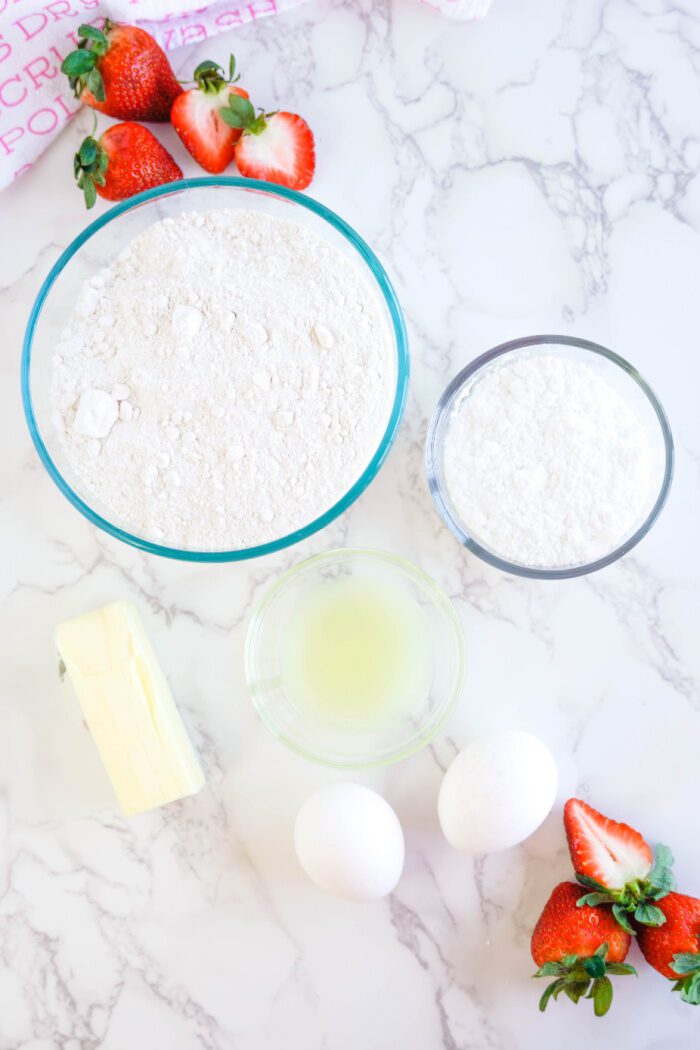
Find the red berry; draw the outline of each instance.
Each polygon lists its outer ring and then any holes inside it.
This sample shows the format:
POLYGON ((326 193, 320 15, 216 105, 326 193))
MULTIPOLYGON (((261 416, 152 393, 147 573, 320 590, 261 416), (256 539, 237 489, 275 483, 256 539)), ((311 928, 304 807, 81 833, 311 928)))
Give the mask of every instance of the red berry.
POLYGON ((216 174, 223 172, 233 161, 235 144, 242 135, 242 128, 230 126, 222 116, 222 110, 226 109, 232 96, 248 99, 248 92, 232 83, 235 64, 232 55, 229 80, 225 80, 223 71, 219 65, 210 61, 201 62, 194 74, 196 86, 181 94, 174 101, 171 112, 171 122, 183 143, 199 165, 209 172, 216 174))
MULTIPOLYGON (((676 893, 670 893, 657 902, 657 906, 662 912, 666 921, 658 927, 639 926, 637 933, 639 946, 648 963, 665 976, 671 979, 678 979, 679 973, 673 969, 674 955, 682 953, 700 953, 700 899, 676 893)), ((698 970, 700 970, 700 954, 698 954, 698 970)))
POLYGON ((532 957, 539 967, 535 976, 555 978, 540 998, 540 1010, 544 1010, 552 996, 555 1000, 562 992, 576 1004, 582 996, 592 999, 595 1014, 602 1017, 609 1008, 613 997, 612 975, 635 974, 634 968, 624 963, 631 941, 630 935, 617 923, 609 907, 579 906, 580 888, 574 883, 560 883, 553 891, 534 929, 531 944, 532 957))
POLYGON ((126 122, 114 125, 106 130, 98 141, 90 137, 84 140, 75 158, 74 169, 79 187, 83 190, 88 209, 94 204, 96 194, 108 200, 121 200, 147 189, 182 178, 182 171, 169 153, 148 129, 135 122, 126 122))
POLYGON ((165 53, 151 35, 139 27, 110 23, 107 19, 102 31, 85 25, 79 27, 78 34, 82 39, 78 49, 70 53, 61 65, 62 71, 68 75, 76 96, 84 103, 101 112, 117 119, 162 122, 169 120, 173 101, 183 92, 173 73, 165 53))
POLYGON ((576 906, 582 891, 576 883, 562 882, 554 889, 533 931, 531 946, 533 960, 539 966, 552 961, 560 961, 565 955, 590 956, 604 943, 608 944, 607 962, 621 962, 626 958, 632 938, 615 920, 609 907, 576 906))

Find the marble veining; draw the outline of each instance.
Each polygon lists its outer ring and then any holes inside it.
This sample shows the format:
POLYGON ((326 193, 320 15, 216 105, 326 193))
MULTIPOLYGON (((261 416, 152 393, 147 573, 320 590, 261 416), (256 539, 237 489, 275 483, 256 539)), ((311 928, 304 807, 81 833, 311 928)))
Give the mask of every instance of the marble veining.
POLYGON ((0 196, 1 435, 0 828, 0 1050, 122 1050, 129 1046, 192 1050, 323 1050, 502 1050, 615 1048, 691 1050, 700 1042, 700 1013, 680 1003, 652 970, 618 982, 613 1010, 603 1022, 565 1002, 540 1017, 528 945, 531 928, 553 882, 570 874, 560 821, 561 802, 575 791, 673 846, 680 886, 700 895, 700 844, 693 807, 700 788, 699 591, 700 435, 698 425, 700 298, 700 13, 696 0, 495 0, 481 24, 445 20, 414 0, 310 0, 292 12, 171 55, 184 73, 206 56, 224 60, 232 48, 254 100, 303 112, 316 132, 319 164, 311 194, 341 213, 382 256, 405 309, 412 348, 412 382, 405 422, 385 468, 348 514, 297 548, 241 565, 198 567, 152 559, 97 532, 67 504, 49 481, 29 442, 19 400, 19 349, 28 311, 49 266, 86 222, 80 195, 71 187, 70 158, 92 118, 82 113, 29 173, 0 196), (408 848, 405 875, 388 901, 357 908, 323 897, 307 883, 294 858, 291 834, 295 811, 309 792, 335 776, 287 753, 258 722, 247 697, 241 662, 250 611, 271 579, 304 555, 345 544, 386 547, 416 560, 443 584, 458 608, 468 645, 468 676, 459 711, 433 744, 404 764, 360 778, 385 793, 404 823, 408 848), (630 556, 593 577, 554 584, 503 576, 461 550, 434 512, 423 473, 423 446, 428 422, 445 383, 473 356, 508 338, 540 331, 570 332, 599 341, 632 360, 655 388, 669 415, 677 445, 677 472, 669 504, 652 532, 630 556), (117 596, 138 602, 208 774, 200 796, 128 822, 120 818, 67 682, 61 683, 51 634, 57 621, 117 596), (460 746, 479 732, 524 727, 544 737, 557 756, 561 781, 557 809, 524 847, 476 860, 451 851, 438 830, 435 805, 441 774, 460 746))

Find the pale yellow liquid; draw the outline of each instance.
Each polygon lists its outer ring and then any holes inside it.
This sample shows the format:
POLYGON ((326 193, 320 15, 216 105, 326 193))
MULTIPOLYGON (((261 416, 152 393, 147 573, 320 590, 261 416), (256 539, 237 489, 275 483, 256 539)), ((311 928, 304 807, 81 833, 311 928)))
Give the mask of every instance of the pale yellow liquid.
POLYGON ((282 656, 282 678, 285 691, 301 711, 328 724, 361 730, 380 727, 390 721, 410 716, 428 695, 433 675, 433 653, 430 622, 410 591, 367 577, 356 576, 324 581, 302 599, 290 625, 282 656))

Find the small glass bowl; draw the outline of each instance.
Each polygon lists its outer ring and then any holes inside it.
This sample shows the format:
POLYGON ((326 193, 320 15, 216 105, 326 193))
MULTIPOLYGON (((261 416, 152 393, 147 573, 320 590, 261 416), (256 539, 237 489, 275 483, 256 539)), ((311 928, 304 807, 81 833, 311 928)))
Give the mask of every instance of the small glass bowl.
POLYGON ((580 576, 596 571, 614 562, 634 547, 646 534, 659 516, 668 496, 673 476, 674 450, 672 435, 666 414, 650 386, 631 364, 618 355, 593 342, 568 336, 542 335, 523 338, 502 344, 478 357, 463 369, 446 388, 439 402, 429 428, 426 445, 426 468, 429 487, 440 516, 462 545, 496 568, 511 574, 537 579, 562 579, 580 576), (555 354, 583 363, 594 370, 625 399, 641 421, 649 437, 655 472, 653 489, 656 495, 643 520, 619 546, 593 562, 555 568, 527 566, 507 559, 485 545, 469 531, 468 524, 461 520, 450 498, 444 475, 444 443, 453 408, 458 398, 504 357, 528 358, 555 354))
POLYGON ((425 746, 449 718, 461 692, 465 673, 465 645, 460 621, 450 599, 429 576, 413 564, 390 553, 376 550, 338 549, 303 560, 279 578, 265 594, 249 625, 245 651, 246 678, 255 708, 270 732, 295 753, 314 762, 342 769, 360 769, 386 765, 402 760, 425 746), (304 601, 326 583, 345 578, 358 578, 405 594, 406 602, 414 602, 430 655, 425 694, 408 709, 402 707, 392 718, 374 726, 348 726, 302 708, 285 685, 282 666, 290 629, 304 601))
POLYGON ((402 311, 387 275, 376 256, 358 234, 334 212, 304 194, 267 182, 237 177, 209 176, 182 180, 151 189, 118 204, 88 225, 60 256, 41 287, 31 311, 24 339, 21 373, 22 398, 30 435, 45 468, 64 496, 93 524, 125 543, 160 556, 196 562, 220 562, 246 559, 267 554, 298 542, 329 524, 352 504, 373 480, 383 463, 396 436, 405 406, 409 374, 408 343, 402 311), (396 358, 395 391, 385 430, 373 455, 353 485, 323 514, 289 534, 248 548, 204 550, 170 547, 129 531, 127 523, 114 520, 109 509, 99 505, 70 467, 53 423, 50 385, 53 353, 85 279, 113 262, 120 251, 147 227, 159 220, 193 210, 215 210, 225 208, 242 208, 260 211, 304 226, 354 260, 376 292, 393 338, 396 358))

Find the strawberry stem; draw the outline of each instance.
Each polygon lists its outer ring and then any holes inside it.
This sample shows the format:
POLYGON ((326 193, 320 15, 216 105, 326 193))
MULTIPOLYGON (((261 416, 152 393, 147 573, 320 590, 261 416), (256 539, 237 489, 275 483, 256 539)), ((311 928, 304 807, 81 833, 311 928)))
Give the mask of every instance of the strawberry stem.
POLYGON ((107 53, 109 46, 107 34, 112 24, 106 20, 102 31, 84 23, 79 27, 77 33, 81 39, 77 49, 69 53, 61 64, 61 71, 68 76, 70 87, 78 99, 86 88, 98 102, 104 102, 106 97, 103 79, 97 67, 98 60, 107 53))
POLYGON ((221 116, 228 125, 237 129, 242 129, 244 134, 260 135, 266 128, 268 119, 276 115, 277 111, 265 112, 261 107, 256 117, 255 109, 249 99, 233 95, 229 99, 228 106, 223 108, 219 112, 221 116))
POLYGON ((240 78, 240 74, 235 74, 236 66, 235 56, 231 53, 229 61, 229 73, 227 78, 222 66, 211 60, 204 60, 195 68, 192 81, 177 81, 184 85, 193 83, 204 93, 219 93, 225 86, 236 83, 240 78))
POLYGON ((679 991, 682 1000, 691 1005, 700 1005, 700 951, 678 953, 673 956, 671 968, 679 977, 673 987, 673 991, 679 991))
POLYGON ((83 192, 86 206, 89 210, 95 205, 97 193, 96 185, 105 186, 108 158, 106 153, 92 135, 85 138, 74 158, 74 174, 78 186, 83 192))
POLYGON ((628 933, 635 935, 635 931, 631 923, 632 916, 638 924, 654 927, 662 926, 666 920, 662 911, 653 903, 662 899, 675 888, 675 880, 672 872, 673 858, 671 850, 660 843, 656 848, 654 863, 646 879, 634 879, 620 889, 610 889, 590 877, 576 874, 577 881, 592 892, 584 894, 577 902, 577 906, 611 904, 613 913, 617 921, 628 933))
POLYGON ((256 117, 255 108, 248 98, 236 95, 230 95, 228 105, 220 109, 219 113, 222 118, 230 127, 250 132, 260 120, 264 120, 264 116, 256 117))
POLYGON ((548 962, 539 968, 534 977, 554 976, 556 978, 545 990, 539 1001, 539 1010, 544 1012, 551 998, 557 999, 562 992, 575 1004, 583 997, 592 999, 595 1016, 604 1016, 609 1010, 613 996, 613 986, 609 976, 616 975, 637 975, 634 967, 624 963, 607 963, 608 945, 603 943, 593 955, 588 957, 566 956, 559 961, 548 962))

